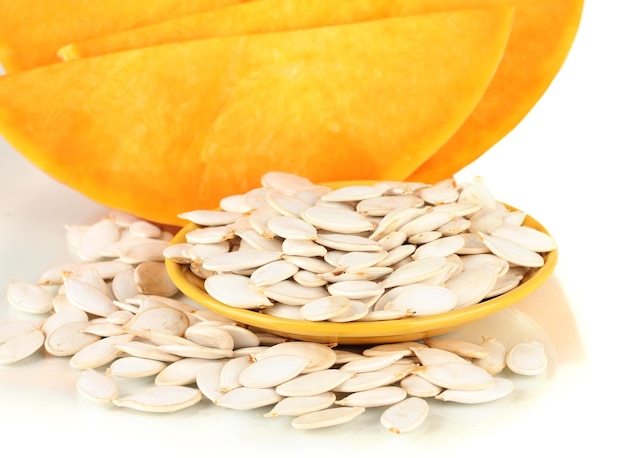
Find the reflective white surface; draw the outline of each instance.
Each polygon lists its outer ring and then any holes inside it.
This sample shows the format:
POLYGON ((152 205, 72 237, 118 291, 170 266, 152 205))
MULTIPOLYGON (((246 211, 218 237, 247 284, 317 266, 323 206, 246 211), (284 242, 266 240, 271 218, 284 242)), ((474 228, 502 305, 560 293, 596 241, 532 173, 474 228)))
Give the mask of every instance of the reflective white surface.
MULTIPOLYGON (((621 165, 626 148, 624 132, 625 71, 620 65, 618 46, 626 41, 619 19, 622 2, 588 2, 579 34, 568 60, 549 90, 529 115, 507 138, 459 174, 459 178, 481 175, 497 198, 529 212, 553 234, 559 245, 559 261, 553 276, 540 289, 515 306, 457 333, 468 338, 491 334, 504 340, 536 338, 546 343, 550 360, 549 372, 538 378, 517 378, 518 390, 508 398, 481 406, 433 404, 427 420, 417 431, 397 436, 384 430, 373 411, 342 427, 307 432, 291 429, 288 418, 263 419, 264 408, 253 412, 231 411, 204 404, 172 414, 149 414, 91 403, 79 395, 74 386, 79 372, 70 369, 67 359, 36 356, 10 366, 0 366, 0 440, 6 453, 13 449, 35 454, 55 452, 89 456, 128 456, 130 450, 154 456, 227 453, 232 456, 250 452, 254 456, 306 456, 343 453, 352 456, 458 456, 463 452, 483 456, 523 456, 599 452, 604 456, 623 456, 620 421, 626 403, 617 390, 622 386, 623 343, 620 335, 626 322, 623 263, 626 252, 620 215, 624 210, 621 165)), ((108 211, 43 175, 4 142, 0 140, 0 322, 25 318, 8 307, 5 288, 11 279, 35 281, 43 270, 67 259, 64 224, 91 223, 108 211)))

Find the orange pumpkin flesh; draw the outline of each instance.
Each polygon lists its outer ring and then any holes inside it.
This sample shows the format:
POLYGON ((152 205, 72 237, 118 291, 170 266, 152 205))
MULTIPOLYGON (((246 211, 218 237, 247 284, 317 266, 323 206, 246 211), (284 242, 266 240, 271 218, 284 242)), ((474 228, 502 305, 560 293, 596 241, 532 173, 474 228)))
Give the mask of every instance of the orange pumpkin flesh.
POLYGON ((544 93, 562 66, 574 39, 582 12, 583 0, 358 0, 338 2, 331 0, 318 0, 314 8, 301 0, 263 0, 265 1, 240 4, 214 11, 199 13, 114 34, 101 36, 67 46, 64 51, 65 58, 70 59, 165 43, 210 37, 269 32, 369 20, 385 17, 492 6, 515 5, 516 9, 512 31, 502 62, 483 98, 469 117, 450 140, 416 170, 405 179, 432 182, 448 178, 483 154, 516 126, 528 113, 544 93))
POLYGON ((162 223, 182 224, 176 215, 188 209, 216 207, 220 198, 256 187, 267 170, 281 170, 304 175, 317 182, 344 179, 397 179, 419 166, 457 130, 480 100, 500 62, 512 27, 512 8, 495 8, 422 15, 295 31, 202 40, 158 46, 61 63, 0 77, 0 130, 8 141, 45 172, 101 203, 162 223))
POLYGON ((6 73, 9 73, 58 62, 57 50, 67 43, 161 21, 202 11, 206 11, 223 7, 247 0, 143 0, 135 2, 131 0, 68 0, 52 1, 30 0, 0 0, 0 60, 6 73))
MULTIPOLYGON (((455 134, 438 151, 405 179, 419 181, 434 182, 450 177, 486 152, 519 124, 543 95, 563 65, 576 35, 583 8, 583 0, 525 0, 518 3, 507 50, 492 82, 474 111, 455 134)), ((457 0, 466 5, 466 0, 457 0)))

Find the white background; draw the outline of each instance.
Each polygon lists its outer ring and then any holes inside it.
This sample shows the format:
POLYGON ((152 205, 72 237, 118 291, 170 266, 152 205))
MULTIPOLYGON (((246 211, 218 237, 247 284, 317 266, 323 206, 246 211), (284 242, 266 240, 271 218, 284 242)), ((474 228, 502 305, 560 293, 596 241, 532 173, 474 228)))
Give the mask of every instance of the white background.
MULTIPOLYGON (((626 405, 623 394, 624 349, 622 331, 626 320, 624 292, 625 235, 623 220, 622 162, 626 152, 624 71, 624 3, 618 0, 588 0, 571 54, 551 87, 525 120, 494 148, 460 173, 460 178, 481 175, 497 198, 530 213, 552 233, 559 245, 559 261, 553 277, 527 299, 486 325, 490 331, 511 335, 536 334, 548 341, 552 366, 547 376, 525 386, 524 395, 492 406, 435 409, 423 427, 411 434, 396 436, 382 430, 374 415, 337 429, 310 432, 292 431, 287 421, 264 419, 259 412, 224 411, 207 405, 167 415, 153 415, 96 405, 82 398, 73 387, 78 374, 70 369, 66 359, 33 357, 14 366, 0 366, 0 439, 4 450, 26 451, 33 454, 56 452, 77 456, 128 455, 129 449, 154 456, 220 453, 250 453, 256 456, 314 455, 349 453, 358 456, 402 455, 419 456, 457 456, 461 453, 485 456, 539 456, 594 453, 603 456, 624 456, 622 417, 626 405)), ((66 259, 64 224, 93 222, 108 211, 43 175, 6 144, 0 140, 0 322, 22 318, 8 308, 5 285, 12 279, 35 281, 42 270, 66 259)))

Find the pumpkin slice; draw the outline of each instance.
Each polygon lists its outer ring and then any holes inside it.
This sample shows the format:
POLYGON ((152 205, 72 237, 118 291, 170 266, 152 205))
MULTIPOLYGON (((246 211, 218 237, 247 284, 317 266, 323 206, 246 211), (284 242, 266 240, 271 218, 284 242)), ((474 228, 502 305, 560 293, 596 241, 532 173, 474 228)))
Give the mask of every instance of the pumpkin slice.
POLYGON ((66 0, 52 1, 30 0, 0 0, 0 61, 4 69, 8 73, 58 62, 57 49, 67 43, 131 28, 203 11, 211 10, 242 2, 247 0, 143 0, 135 2, 128 0, 66 0))
POLYGON ((275 169, 300 174, 318 182, 342 179, 397 179, 419 166, 454 133, 480 100, 498 66, 507 43, 513 16, 512 8, 493 8, 405 17, 323 28, 175 43, 66 62, 0 77, 0 132, 19 151, 48 174, 98 202, 160 223, 181 224, 176 214, 190 209, 216 207, 223 196, 240 193, 259 185, 262 174, 275 169))
MULTIPOLYGON (((455 134, 431 157, 406 179, 415 181, 436 182, 452 176, 464 167, 477 159, 517 126, 544 94, 565 62, 577 32, 583 9, 583 0, 521 0, 516 8, 515 18, 507 50, 492 82, 474 111, 455 134)), ((467 0, 458 0, 458 4, 468 4, 467 0)))
MULTIPOLYGON (((78 42, 67 44, 59 50, 59 56, 65 60, 80 58, 168 43, 222 36, 230 36, 291 30, 374 20, 390 17, 404 16, 444 11, 467 9, 463 2, 458 0, 351 0, 317 0, 313 3, 303 0, 266 0, 239 4, 213 11, 202 12, 115 33, 98 36, 78 42)), ((487 7, 513 5, 521 0, 480 0, 475 5, 469 4, 470 8, 481 7, 480 3, 487 3, 487 7)))
POLYGON ((547 89, 563 64, 575 37, 582 11, 583 0, 345 0, 339 3, 333 0, 317 0, 313 9, 310 3, 302 0, 265 0, 261 2, 240 4, 214 11, 199 13, 114 34, 106 35, 66 46, 60 54, 67 59, 84 57, 171 42, 211 37, 278 31, 370 20, 386 17, 494 6, 512 5, 516 6, 513 28, 503 60, 487 92, 472 114, 448 142, 412 174, 405 178, 416 181, 435 182, 449 177, 482 155, 513 129, 530 111, 547 89))

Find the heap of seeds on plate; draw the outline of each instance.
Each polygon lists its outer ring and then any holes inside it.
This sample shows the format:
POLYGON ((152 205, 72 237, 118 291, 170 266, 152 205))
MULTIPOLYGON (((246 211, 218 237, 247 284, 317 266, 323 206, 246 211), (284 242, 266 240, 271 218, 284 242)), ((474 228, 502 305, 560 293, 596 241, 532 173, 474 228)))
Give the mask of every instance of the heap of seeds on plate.
MULTIPOLYGON (((332 191, 306 182, 303 178, 273 172, 264 178, 264 186, 248 194, 224 199, 222 211, 199 210, 184 214, 190 218, 204 215, 214 222, 217 214, 234 219, 209 226, 204 235, 221 233, 223 240, 171 245, 172 235, 146 221, 115 212, 90 225, 67 225, 73 260, 43 272, 37 282, 11 281, 7 293, 10 306, 33 315, 33 319, 0 324, 0 364, 11 364, 37 353, 68 358, 71 370, 79 371, 77 391, 92 401, 152 412, 170 412, 205 403, 238 410, 266 408, 265 417, 291 416, 293 428, 313 429, 346 423, 368 409, 380 408, 380 423, 396 434, 416 429, 427 416, 430 402, 484 403, 502 398, 515 389, 511 374, 533 376, 544 372, 548 361, 541 342, 525 341, 508 348, 492 337, 484 336, 481 342, 468 342, 442 337, 359 348, 290 340, 228 320, 182 297, 165 270, 164 260, 176 250, 179 263, 191 258, 190 269, 205 279, 238 276, 267 293, 271 275, 254 274, 270 265, 296 258, 328 263, 327 272, 307 271, 303 264, 275 284, 287 281, 315 290, 322 287, 332 297, 333 285, 355 281, 335 278, 376 267, 390 268, 378 283, 389 282, 378 293, 380 297, 412 284, 388 280, 404 266, 432 257, 446 259, 445 267, 419 281, 425 287, 443 288, 464 271, 497 265, 496 283, 509 274, 520 280, 523 271, 541 265, 518 262, 537 258, 528 254, 551 250, 550 239, 525 230, 520 240, 538 240, 544 245, 526 248, 512 239, 523 233, 510 228, 522 227, 523 214, 507 210, 493 199, 480 180, 463 188, 450 181, 431 186, 391 183, 332 191), (255 267, 238 265, 233 271, 209 270, 210 262, 200 262, 203 250, 211 251, 215 246, 229 247, 224 252, 282 253, 280 259, 268 260, 255 267), (344 251, 348 240, 365 243, 366 238, 383 249, 344 251), (459 254, 461 238, 465 247, 489 246, 492 253, 459 254), (446 214, 435 226, 418 224, 422 215, 446 214), (126 393, 124 380, 146 380, 140 391, 126 393), (300 210, 300 219, 292 214, 306 195, 317 203, 300 210), (271 202, 270 207, 241 207, 244 202, 271 202), (345 227, 359 221, 370 225, 348 233, 345 227), (320 239, 338 239, 341 248, 322 245, 320 239), (456 240, 452 253, 435 241, 456 240), (302 253, 318 242, 325 254, 302 253), (405 246, 411 246, 392 262, 383 260, 405 246), (262 239, 280 245, 270 249, 253 244, 262 239), (258 238, 252 235, 263 222, 268 232, 258 238), (411 221, 387 216, 412 212, 411 221), (317 277, 325 286, 303 284, 317 277), (378 253, 379 260, 371 265, 370 253, 378 253), (316 236, 301 237, 314 226, 316 236), (464 259, 476 258, 475 264, 463 263, 464 259)), ((368 310, 389 310, 375 301, 338 294, 355 311, 354 302, 365 304, 368 310)), ((320 320, 320 306, 305 314, 306 304, 284 305, 300 311, 299 318, 320 320)), ((268 303, 258 309, 266 312, 283 303, 267 294, 268 303)), ((383 313, 360 319, 389 319, 383 313)), ((446 291, 463 295, 448 286, 446 291)), ((339 315, 322 319, 341 319, 339 315)))
POLYGON ((263 186, 247 193, 222 199, 220 210, 194 210, 179 215, 200 226, 186 234, 186 242, 170 246, 165 253, 170 259, 189 266, 190 281, 201 279, 207 292, 222 303, 235 307, 255 310, 275 316, 316 321, 344 322, 362 320, 370 321, 436 314, 470 306, 515 288, 529 270, 541 267, 545 261, 541 254, 556 249, 555 241, 548 234, 524 225, 525 213, 510 210, 493 197, 481 179, 461 186, 450 179, 433 185, 404 182, 381 182, 370 185, 347 185, 337 189, 315 185, 305 178, 273 171, 263 177, 263 186))

